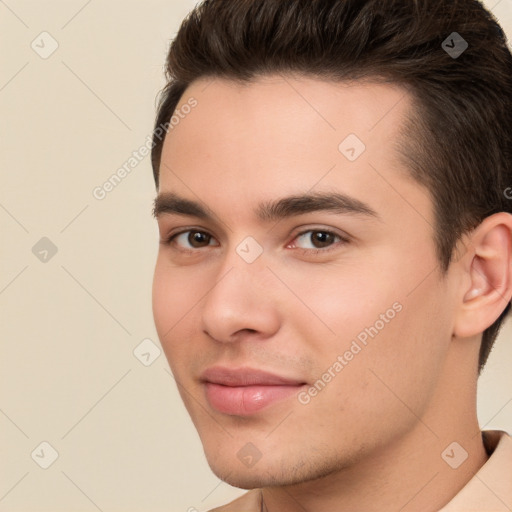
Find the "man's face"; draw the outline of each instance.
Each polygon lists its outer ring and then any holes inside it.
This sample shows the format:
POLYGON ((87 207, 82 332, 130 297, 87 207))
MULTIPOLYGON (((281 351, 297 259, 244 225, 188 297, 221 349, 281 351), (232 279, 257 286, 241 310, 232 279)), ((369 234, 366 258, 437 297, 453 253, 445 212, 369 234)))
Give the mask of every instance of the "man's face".
POLYGON ((334 84, 308 78, 281 78, 273 75, 243 86, 222 79, 197 81, 187 89, 177 110, 193 97, 198 104, 171 129, 165 140, 160 171, 160 194, 170 193, 198 204, 210 217, 173 213, 175 205, 162 201, 158 220, 161 239, 176 235, 171 243, 160 245, 153 283, 153 309, 157 331, 186 407, 200 435, 212 471, 231 484, 246 488, 293 483, 323 476, 375 455, 418 427, 434 396, 451 335, 453 309, 450 279, 441 279, 434 248, 432 203, 426 190, 409 178, 395 151, 399 127, 412 103, 400 87, 374 84, 334 84), (287 201, 288 208, 263 208, 284 198, 338 194, 352 199, 336 209, 314 209, 334 204, 334 199, 320 205, 307 201, 287 201))

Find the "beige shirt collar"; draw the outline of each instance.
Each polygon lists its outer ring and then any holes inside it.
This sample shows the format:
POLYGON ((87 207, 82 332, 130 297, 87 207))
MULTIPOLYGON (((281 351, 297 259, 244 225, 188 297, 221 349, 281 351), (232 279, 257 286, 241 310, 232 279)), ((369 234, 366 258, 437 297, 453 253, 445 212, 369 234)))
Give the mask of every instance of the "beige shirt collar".
POLYGON ((510 512, 512 508, 512 438, 507 432, 495 431, 483 431, 484 445, 490 456, 487 461, 474 476, 448 504, 438 512, 510 512))

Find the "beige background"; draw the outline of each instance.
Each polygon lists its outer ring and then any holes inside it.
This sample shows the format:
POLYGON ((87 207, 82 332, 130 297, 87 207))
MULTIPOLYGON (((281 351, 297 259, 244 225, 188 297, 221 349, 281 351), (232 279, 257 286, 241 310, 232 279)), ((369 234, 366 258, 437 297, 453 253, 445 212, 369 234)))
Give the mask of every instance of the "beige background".
MULTIPOLYGON (((120 1, 78 0, 42 1, 0 0, 0 68, 1 150, 0 225, 2 240, 0 275, 0 319, 2 351, 0 361, 0 511, 203 511, 243 493, 221 482, 208 469, 197 434, 182 405, 163 353, 157 357, 159 348, 151 310, 151 283, 159 236, 150 212, 155 192, 148 156, 102 201, 92 195, 147 139, 152 130, 156 94, 163 85, 162 69, 168 44, 193 2, 184 0, 120 1), (31 249, 44 236, 58 248, 55 255, 36 254, 31 249), (140 349, 152 362, 148 367, 135 357, 134 350, 145 339, 153 340, 140 349), (39 465, 51 462, 51 449, 40 443, 47 442, 58 452, 58 459, 45 470, 39 465), (58 43, 56 51, 47 57, 52 45, 58 43)), ((506 325, 479 384, 479 415, 482 426, 512 431, 512 326, 506 325)), ((512 36, 512 0, 486 2, 512 36)))

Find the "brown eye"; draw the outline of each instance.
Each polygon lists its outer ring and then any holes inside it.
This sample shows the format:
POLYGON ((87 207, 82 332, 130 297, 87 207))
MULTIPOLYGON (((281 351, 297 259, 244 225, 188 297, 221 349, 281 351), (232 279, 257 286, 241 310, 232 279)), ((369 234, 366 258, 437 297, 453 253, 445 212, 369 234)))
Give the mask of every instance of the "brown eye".
POLYGON ((297 238, 298 244, 300 248, 305 249, 320 249, 324 248, 329 247, 338 241, 342 240, 340 236, 328 231, 318 230, 310 230, 300 234, 297 238), (310 245, 310 247, 306 247, 305 245, 310 245))
POLYGON ((177 246, 179 250, 186 251, 193 251, 194 249, 198 249, 210 246, 214 246, 217 244, 211 243, 214 240, 212 236, 205 232, 197 230, 186 230, 171 236, 165 243, 172 246, 177 246))
POLYGON ((319 231, 314 231, 311 240, 315 248, 322 248, 330 245, 334 242, 335 236, 331 233, 319 231))
POLYGON ((189 231, 187 239, 188 243, 193 247, 197 248, 199 247, 208 246, 211 239, 211 236, 205 233, 198 231, 189 231))

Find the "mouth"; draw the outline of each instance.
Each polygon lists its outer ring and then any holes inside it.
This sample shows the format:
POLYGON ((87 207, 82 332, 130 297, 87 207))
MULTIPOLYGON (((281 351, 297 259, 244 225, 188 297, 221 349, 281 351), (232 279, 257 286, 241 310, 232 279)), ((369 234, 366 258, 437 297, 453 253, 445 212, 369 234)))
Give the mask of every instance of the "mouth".
POLYGON ((274 404, 290 398, 295 395, 307 384, 303 381, 284 377, 263 371, 249 368, 232 369, 221 367, 213 367, 207 369, 201 376, 201 381, 204 386, 206 399, 211 407, 220 413, 238 416, 247 416, 253 414, 274 404))

